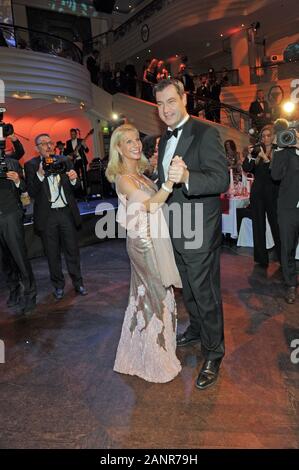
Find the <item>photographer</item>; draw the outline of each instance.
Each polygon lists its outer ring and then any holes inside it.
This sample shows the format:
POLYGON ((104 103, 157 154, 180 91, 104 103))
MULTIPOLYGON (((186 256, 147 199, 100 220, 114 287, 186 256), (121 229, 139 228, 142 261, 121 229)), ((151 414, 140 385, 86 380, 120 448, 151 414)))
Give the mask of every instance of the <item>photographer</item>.
POLYGON ((260 142, 255 145, 248 146, 249 155, 245 158, 242 166, 244 171, 254 174, 254 180, 251 191, 250 200, 250 206, 252 210, 253 233, 254 247, 254 261, 264 267, 268 267, 269 261, 266 245, 266 214, 270 225, 275 245, 275 248, 278 260, 280 261, 280 240, 277 216, 277 201, 279 188, 279 184, 273 181, 270 171, 270 164, 272 159, 274 135, 273 126, 268 125, 261 130, 260 137, 260 142))
POLYGON ((19 160, 23 157, 25 153, 23 145, 15 135, 13 126, 10 123, 6 124, 3 121, 3 114, 6 110, 5 108, 1 108, 0 117, 0 126, 2 127, 3 131, 3 135, 6 139, 5 143, 6 147, 10 140, 13 148, 5 150, 5 155, 6 157, 14 159, 19 160))
POLYGON ((21 167, 17 161, 4 157, 4 151, 2 148, 0 176, 0 248, 3 271, 5 272, 10 293, 7 302, 8 307, 19 306, 22 313, 29 313, 36 307, 36 288, 35 281, 30 263, 27 257, 27 251, 25 243, 25 235, 23 221, 23 211, 20 199, 20 194, 26 190, 21 167))
POLYGON ((54 288, 54 297, 59 300, 63 298, 65 282, 61 264, 61 252, 63 248, 67 268, 76 292, 85 296, 87 292, 83 285, 80 264, 80 257, 76 229, 81 223, 80 215, 73 192, 78 185, 76 173, 73 169, 73 165, 70 159, 66 157, 55 156, 52 162, 55 144, 51 140, 49 134, 40 134, 35 139, 36 147, 39 153, 38 157, 32 159, 25 164, 25 171, 29 195, 34 199, 34 224, 42 239, 44 250, 48 260, 50 275, 54 288))
MULTIPOLYGON (((293 145, 277 149, 274 153, 272 165, 271 174, 274 180, 281 181, 280 186, 278 200, 278 218, 281 241, 281 257, 283 274, 287 290, 285 299, 287 303, 291 304, 295 302, 296 297, 297 279, 295 254, 299 235, 299 121, 294 126, 294 133, 295 141, 293 145)), ((281 145, 278 137, 278 145, 281 145)))
POLYGON ((16 137, 14 133, 7 136, 7 140, 10 140, 12 144, 13 148, 5 151, 5 156, 9 158, 19 160, 24 156, 25 152, 24 148, 22 144, 18 138, 16 137))

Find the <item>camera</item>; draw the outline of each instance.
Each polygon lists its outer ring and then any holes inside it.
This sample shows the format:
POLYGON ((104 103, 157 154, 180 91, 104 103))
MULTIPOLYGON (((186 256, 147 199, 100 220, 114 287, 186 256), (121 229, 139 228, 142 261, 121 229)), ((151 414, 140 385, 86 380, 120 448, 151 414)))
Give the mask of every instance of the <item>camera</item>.
POLYGON ((288 122, 286 119, 277 119, 274 124, 274 130, 276 134, 277 146, 281 148, 293 147, 297 145, 297 139, 296 130, 299 131, 299 121, 288 122))
POLYGON ((285 147, 296 146, 297 142, 297 139, 296 130, 291 128, 292 129, 285 130, 277 134, 277 143, 278 147, 285 147))
POLYGON ((265 154, 266 152, 266 147, 264 143, 262 142, 256 142, 253 147, 251 154, 252 158, 257 158, 261 150, 262 148, 265 154))
POLYGON ((6 113, 6 108, 2 107, 0 107, 0 143, 7 137, 10 135, 12 135, 14 133, 14 129, 12 124, 3 122, 3 115, 5 111, 6 113))
POLYGON ((66 173, 67 169, 67 166, 65 161, 60 157, 56 155, 50 155, 50 156, 44 159, 42 165, 45 172, 45 176, 47 177, 51 175, 56 175, 66 173))

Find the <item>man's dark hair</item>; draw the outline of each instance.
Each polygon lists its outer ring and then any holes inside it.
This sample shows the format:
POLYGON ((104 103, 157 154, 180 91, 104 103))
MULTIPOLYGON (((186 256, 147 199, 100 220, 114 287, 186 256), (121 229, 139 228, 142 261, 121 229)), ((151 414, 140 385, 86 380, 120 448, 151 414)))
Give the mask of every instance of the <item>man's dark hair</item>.
POLYGON ((184 93, 185 93, 184 88, 184 86, 182 82, 176 79, 172 78, 168 79, 164 79, 158 82, 154 87, 153 91, 155 98, 157 93, 162 91, 169 86, 172 85, 174 86, 176 90, 180 97, 183 97, 184 93))
POLYGON ((72 128, 71 127, 70 132, 75 132, 77 135, 77 129, 76 128, 72 128))

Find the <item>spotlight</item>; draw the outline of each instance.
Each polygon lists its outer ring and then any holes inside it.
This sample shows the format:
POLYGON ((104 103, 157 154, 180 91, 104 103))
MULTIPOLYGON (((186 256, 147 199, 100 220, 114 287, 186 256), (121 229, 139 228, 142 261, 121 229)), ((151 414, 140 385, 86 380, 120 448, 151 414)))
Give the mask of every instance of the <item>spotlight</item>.
POLYGON ((119 119, 119 115, 117 113, 113 113, 112 115, 112 119, 115 121, 117 121, 119 119))
POLYGON ((294 113, 293 112, 295 109, 295 104, 291 101, 287 101, 289 102, 285 102, 282 106, 284 112, 288 114, 294 113))

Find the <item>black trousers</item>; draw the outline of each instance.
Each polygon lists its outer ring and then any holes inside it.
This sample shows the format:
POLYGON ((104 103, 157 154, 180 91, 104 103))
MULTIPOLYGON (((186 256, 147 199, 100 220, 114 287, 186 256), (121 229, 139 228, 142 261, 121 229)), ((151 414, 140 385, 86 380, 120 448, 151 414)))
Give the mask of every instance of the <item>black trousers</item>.
POLYGON ((174 249, 176 262, 182 281, 184 302, 190 316, 190 325, 187 331, 194 336, 200 336, 202 344, 202 352, 206 360, 215 360, 223 357, 225 351, 224 336, 223 312, 220 285, 220 247, 213 251, 205 253, 195 253, 191 251, 180 253, 174 249))
POLYGON ((25 235, 23 221, 23 212, 19 209, 9 214, 0 215, 0 246, 2 263, 8 287, 11 292, 20 288, 20 281, 23 285, 25 299, 29 301, 31 300, 35 301, 36 295, 36 285, 30 262, 27 256, 27 250, 25 242, 25 235))
POLYGON ((51 209, 45 229, 41 232, 41 236, 45 253, 47 257, 52 284, 56 288, 63 289, 65 285, 65 281, 62 269, 61 252, 63 252, 67 267, 68 272, 75 288, 83 285, 80 263, 80 255, 77 237, 77 232, 71 212, 69 208, 66 207, 61 209, 51 209))
POLYGON ((254 261, 263 265, 268 265, 269 261, 268 252, 266 246, 266 213, 268 219, 275 245, 275 249, 279 262, 281 257, 281 245, 278 222, 277 211, 277 199, 273 197, 273 192, 269 190, 264 192, 263 194, 256 194, 252 195, 251 200, 252 217, 253 227, 254 255, 254 261))
POLYGON ((292 209, 285 209, 278 212, 278 216, 280 232, 281 242, 281 257, 282 269, 285 282, 288 287, 292 287, 297 286, 297 282, 296 263, 295 255, 298 242, 299 232, 299 208, 292 209))

